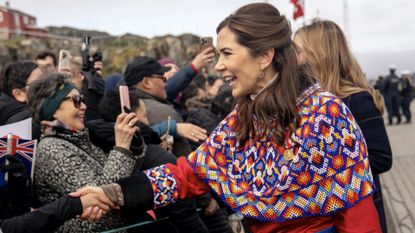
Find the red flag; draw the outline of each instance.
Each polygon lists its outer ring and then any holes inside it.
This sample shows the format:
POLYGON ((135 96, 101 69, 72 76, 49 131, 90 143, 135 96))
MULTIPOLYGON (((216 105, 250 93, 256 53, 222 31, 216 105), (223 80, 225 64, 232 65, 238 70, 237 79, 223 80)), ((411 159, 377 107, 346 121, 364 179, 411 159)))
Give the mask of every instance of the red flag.
POLYGON ((294 10, 293 16, 294 20, 295 20, 300 17, 304 16, 304 0, 290 0, 290 2, 294 4, 295 9, 294 10))

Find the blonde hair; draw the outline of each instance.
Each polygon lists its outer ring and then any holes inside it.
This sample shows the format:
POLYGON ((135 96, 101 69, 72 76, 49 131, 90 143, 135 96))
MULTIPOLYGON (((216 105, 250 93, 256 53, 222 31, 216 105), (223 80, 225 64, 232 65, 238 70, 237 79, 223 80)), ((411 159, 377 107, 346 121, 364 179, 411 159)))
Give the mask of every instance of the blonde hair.
POLYGON ((315 19, 310 25, 304 26, 297 31, 295 35, 299 37, 303 44, 303 52, 305 53, 307 61, 311 66, 320 85, 326 90, 331 92, 341 98, 345 98, 352 94, 364 91, 368 92, 372 97, 376 106, 382 114, 384 111, 384 101, 378 90, 375 90, 367 81, 361 68, 349 49, 345 36, 339 26, 333 22, 328 20, 323 20, 315 19))

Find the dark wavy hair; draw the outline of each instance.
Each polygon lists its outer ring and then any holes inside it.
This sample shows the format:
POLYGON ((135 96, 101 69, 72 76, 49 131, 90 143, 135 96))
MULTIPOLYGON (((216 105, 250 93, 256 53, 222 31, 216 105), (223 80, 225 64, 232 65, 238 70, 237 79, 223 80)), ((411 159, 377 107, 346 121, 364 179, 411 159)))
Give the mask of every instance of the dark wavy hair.
POLYGON ((274 139, 279 145, 284 145, 284 133, 291 123, 295 122, 294 127, 298 127, 296 102, 300 92, 300 77, 295 48, 292 42, 291 35, 292 34, 289 22, 273 5, 266 3, 253 3, 242 7, 222 21, 217 28, 215 32, 219 33, 223 28, 227 28, 236 35, 237 41, 240 45, 245 46, 253 57, 261 55, 272 48, 276 51, 271 65, 278 71, 279 77, 272 83, 253 100, 246 96, 237 98, 237 103, 239 107, 239 119, 237 127, 239 141, 244 142, 249 134, 254 128, 252 118, 253 113, 257 117, 259 126, 265 129, 270 127, 274 128, 274 139))
POLYGON ((45 99, 55 95, 59 87, 64 84, 71 82, 69 78, 65 75, 60 73, 45 73, 37 80, 32 83, 31 84, 28 91, 28 106, 34 120, 39 123, 43 120, 41 115, 41 111, 43 103, 44 103, 45 99))

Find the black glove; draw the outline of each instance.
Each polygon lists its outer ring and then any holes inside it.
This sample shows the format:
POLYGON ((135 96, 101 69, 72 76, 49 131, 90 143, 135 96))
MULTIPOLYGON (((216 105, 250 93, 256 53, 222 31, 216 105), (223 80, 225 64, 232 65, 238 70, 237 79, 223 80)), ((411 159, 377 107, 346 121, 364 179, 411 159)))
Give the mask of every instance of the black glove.
POLYGON ((0 165, 0 171, 4 173, 8 171, 8 183, 11 189, 22 190, 26 189, 30 184, 29 185, 29 180, 27 174, 26 176, 26 171, 25 166, 22 161, 18 159, 16 155, 7 155, 7 159, 9 163, 8 165, 4 164, 0 165))
POLYGON ((25 213, 30 211, 30 207, 32 202, 32 197, 31 180, 26 173, 25 165, 23 163, 16 155, 7 155, 7 159, 10 164, 4 164, 0 165, 0 172, 8 172, 8 184, 2 187, 3 191, 2 201, 6 201, 7 205, 7 209, 4 213, 0 214, 0 216, 7 217, 11 217, 21 215, 25 213))
POLYGON ((8 154, 6 158, 9 163, 10 164, 1 164, 0 167, 0 171, 4 173, 7 172, 11 173, 15 173, 19 176, 20 173, 22 175, 25 171, 25 167, 22 161, 15 156, 9 155, 8 154))

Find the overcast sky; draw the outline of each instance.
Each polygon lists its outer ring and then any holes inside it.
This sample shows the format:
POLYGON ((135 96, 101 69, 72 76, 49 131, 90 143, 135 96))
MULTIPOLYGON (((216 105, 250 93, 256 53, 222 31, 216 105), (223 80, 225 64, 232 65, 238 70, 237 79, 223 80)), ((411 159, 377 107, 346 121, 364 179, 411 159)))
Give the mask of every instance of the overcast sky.
MULTIPOLYGON (((51 25, 56 26, 68 26, 86 29, 92 29, 105 31, 113 35, 121 35, 128 32, 149 37, 158 36, 168 34, 178 35, 184 33, 191 33, 202 36, 215 35, 215 28, 219 22, 242 5, 254 1, 240 0, 172 0, 168 1, 156 0, 25 0, 9 0, 11 7, 31 14, 37 17, 38 25, 42 27, 51 25)), ((415 0, 346 0, 348 7, 350 35, 353 50, 358 53, 381 51, 398 51, 415 49, 415 15, 413 11, 415 7, 415 0)), ((306 21, 318 16, 325 19, 333 20, 343 27, 344 23, 343 4, 344 0, 305 0, 306 21)), ((294 30, 301 26, 303 20, 292 21, 293 6, 288 0, 268 0, 290 19, 294 30)), ((3 6, 6 0, 0 0, 3 6)))

